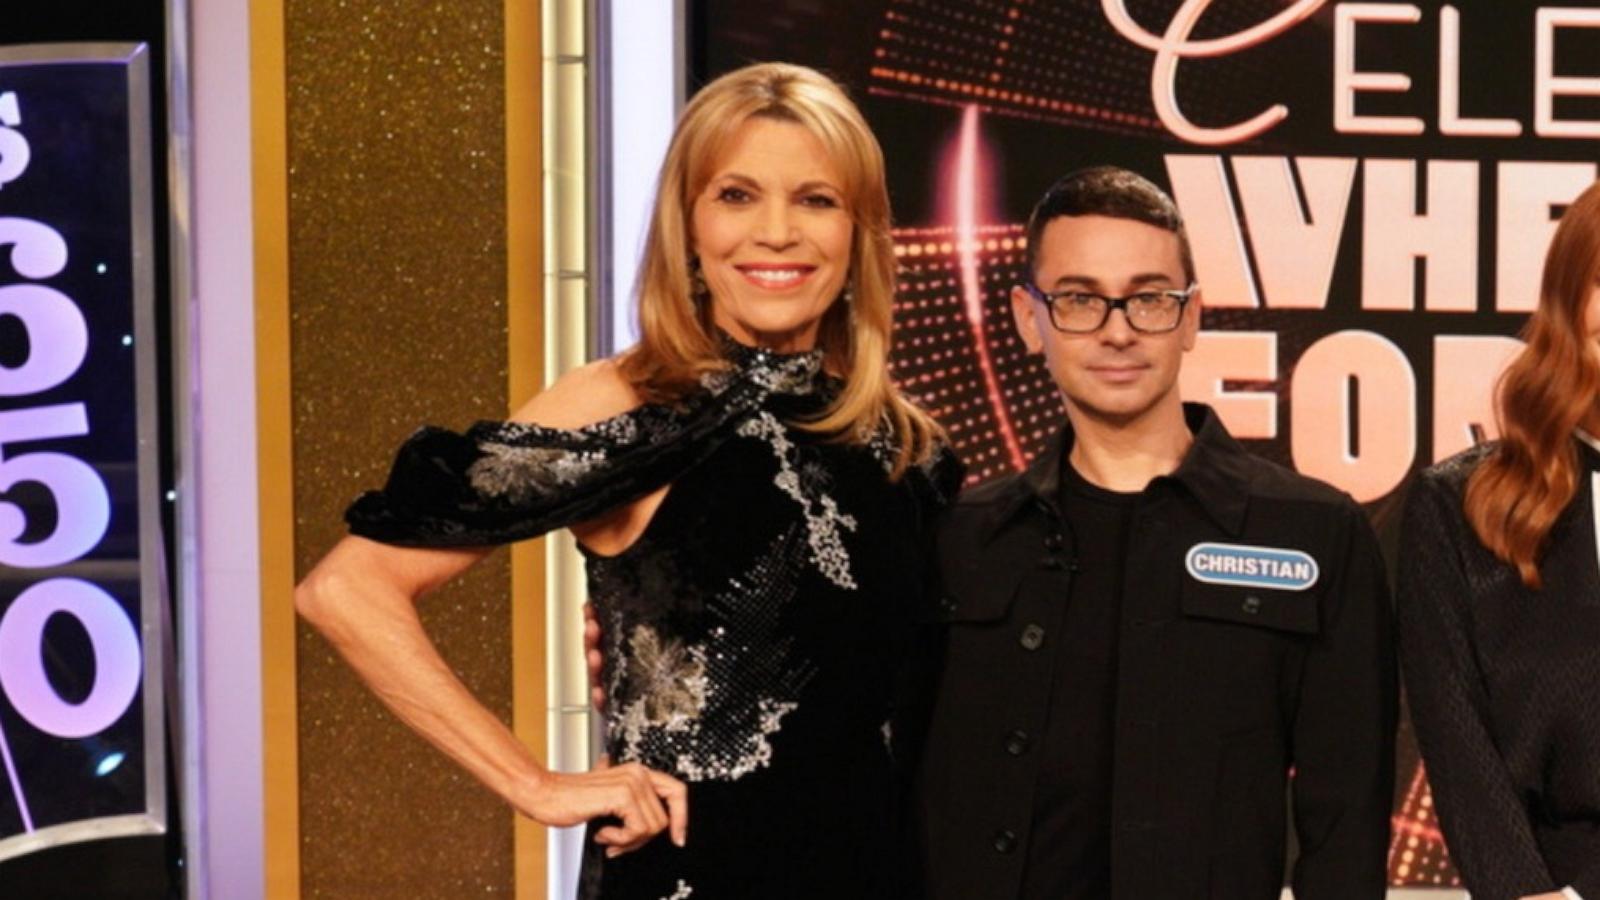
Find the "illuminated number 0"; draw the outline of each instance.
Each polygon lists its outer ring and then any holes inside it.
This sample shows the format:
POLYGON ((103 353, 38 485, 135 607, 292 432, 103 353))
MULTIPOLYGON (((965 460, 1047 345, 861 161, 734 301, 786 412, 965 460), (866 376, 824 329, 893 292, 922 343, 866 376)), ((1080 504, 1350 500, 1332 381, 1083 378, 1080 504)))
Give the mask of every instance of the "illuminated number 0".
POLYGON ((84 462, 66 454, 39 452, 5 456, 5 444, 17 442, 88 434, 87 418, 82 402, 20 410, 0 412, 0 495, 22 482, 40 483, 52 493, 57 511, 57 524, 52 534, 42 542, 21 543, 27 520, 20 506, 0 500, 0 565, 35 568, 66 564, 83 556, 99 543, 109 525, 110 505, 107 490, 98 473, 84 462))
POLYGON ((131 621, 116 600, 96 585, 76 578, 57 578, 38 583, 20 593, 0 620, 0 688, 17 712, 37 729, 58 737, 76 739, 104 732, 126 712, 135 697, 141 676, 141 657, 138 637, 131 621), (83 626, 89 638, 95 662, 95 683, 82 703, 72 704, 61 697, 49 681, 43 663, 44 629, 50 617, 58 613, 71 615, 83 626))

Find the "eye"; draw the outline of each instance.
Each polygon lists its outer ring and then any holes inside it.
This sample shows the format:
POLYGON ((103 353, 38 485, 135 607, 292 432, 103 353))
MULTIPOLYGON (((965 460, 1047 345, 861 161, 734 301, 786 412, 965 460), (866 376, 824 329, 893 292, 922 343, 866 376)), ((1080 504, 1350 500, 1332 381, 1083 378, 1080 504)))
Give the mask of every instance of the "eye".
POLYGON ((1152 309, 1163 308, 1170 298, 1164 292, 1142 292, 1131 295, 1128 299, 1131 305, 1152 309))
POLYGON ((716 201, 731 204, 741 204, 749 202, 752 198, 750 193, 745 189, 734 186, 724 186, 716 193, 716 201))
POLYGON ((1096 294, 1085 292, 1070 292, 1059 295, 1059 303, 1066 307, 1089 308, 1098 306, 1102 299, 1096 294))
POLYGON ((810 193, 803 196, 800 201, 803 206, 821 209, 832 209, 841 207, 840 202, 830 194, 822 193, 810 193))

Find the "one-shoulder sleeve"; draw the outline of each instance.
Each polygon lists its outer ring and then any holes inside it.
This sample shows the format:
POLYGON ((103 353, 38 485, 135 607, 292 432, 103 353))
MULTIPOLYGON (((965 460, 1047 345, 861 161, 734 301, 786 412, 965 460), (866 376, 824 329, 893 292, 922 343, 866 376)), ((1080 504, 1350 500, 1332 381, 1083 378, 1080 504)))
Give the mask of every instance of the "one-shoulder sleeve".
POLYGON ((706 458, 731 435, 753 404, 730 394, 715 398, 702 396, 676 406, 651 404, 589 426, 570 430, 507 422, 479 422, 463 433, 432 427, 420 429, 401 446, 383 490, 363 493, 344 513, 353 534, 390 544, 426 547, 488 546, 522 540, 589 519, 656 490, 706 458))

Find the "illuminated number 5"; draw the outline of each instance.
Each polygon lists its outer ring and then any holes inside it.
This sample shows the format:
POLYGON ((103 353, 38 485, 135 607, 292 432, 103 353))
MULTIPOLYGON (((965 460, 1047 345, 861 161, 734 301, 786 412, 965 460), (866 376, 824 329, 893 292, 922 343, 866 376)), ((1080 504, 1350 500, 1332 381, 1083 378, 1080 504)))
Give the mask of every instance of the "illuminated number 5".
POLYGON ((6 445, 23 441, 83 435, 89 432, 83 403, 76 403, 0 412, 0 496, 24 481, 43 485, 53 496, 57 514, 56 529, 44 540, 22 544, 27 518, 21 506, 0 500, 0 565, 24 568, 40 568, 73 562, 94 548, 104 535, 110 520, 109 494, 95 469, 70 455, 50 452, 23 453, 7 457, 6 445))
POLYGON ((21 592, 0 620, 0 688, 17 712, 37 729, 58 737, 76 739, 104 732, 126 712, 135 697, 141 678, 141 657, 138 637, 131 621, 116 600, 96 585, 75 578, 56 578, 41 582, 21 592), (57 613, 70 615, 82 625, 90 640, 93 656, 94 683, 87 697, 75 705, 61 697, 51 683, 43 665, 44 632, 47 621, 57 613))

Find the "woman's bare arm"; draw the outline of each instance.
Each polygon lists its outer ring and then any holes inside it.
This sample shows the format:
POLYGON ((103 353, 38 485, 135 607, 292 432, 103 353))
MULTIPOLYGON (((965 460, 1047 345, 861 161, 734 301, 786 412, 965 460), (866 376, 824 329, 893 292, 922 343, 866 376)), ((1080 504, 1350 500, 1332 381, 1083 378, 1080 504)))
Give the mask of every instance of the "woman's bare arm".
MULTIPOLYGON (((687 825, 686 792, 681 782, 634 764, 575 774, 550 772, 504 723, 473 696, 450 669, 424 631, 414 605, 421 596, 452 579, 486 556, 488 549, 419 549, 390 546, 358 537, 346 537, 329 552, 295 590, 297 610, 326 636, 362 679, 396 715, 521 812, 548 825, 572 825, 603 816, 616 816, 623 824, 600 830, 597 838, 618 851, 638 847, 669 825, 674 842, 683 843, 687 825)), ((614 408, 625 398, 597 382, 591 366, 565 379, 517 414, 524 420, 559 427, 576 427, 626 410, 614 408)))

